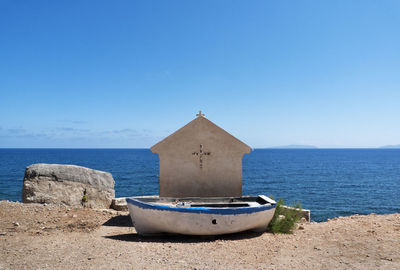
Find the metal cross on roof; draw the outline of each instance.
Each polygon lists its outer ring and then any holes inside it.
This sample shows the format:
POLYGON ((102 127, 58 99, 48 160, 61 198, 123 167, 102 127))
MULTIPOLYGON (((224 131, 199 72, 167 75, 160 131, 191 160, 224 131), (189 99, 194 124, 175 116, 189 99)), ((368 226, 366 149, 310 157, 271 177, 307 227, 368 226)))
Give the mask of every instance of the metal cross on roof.
POLYGON ((200 156, 199 157, 200 165, 200 169, 202 169, 203 165, 203 156, 205 155, 209 155, 212 153, 210 152, 203 152, 203 146, 204 145, 200 144, 200 148, 199 152, 193 152, 192 155, 200 156))
POLYGON ((198 114, 195 115, 198 117, 203 117, 206 116, 202 113, 201 109, 198 114))

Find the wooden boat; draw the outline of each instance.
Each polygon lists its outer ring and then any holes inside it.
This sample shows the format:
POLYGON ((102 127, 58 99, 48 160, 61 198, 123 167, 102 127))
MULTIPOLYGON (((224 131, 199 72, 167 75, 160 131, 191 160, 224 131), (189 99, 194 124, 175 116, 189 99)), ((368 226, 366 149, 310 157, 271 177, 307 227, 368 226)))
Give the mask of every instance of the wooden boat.
POLYGON ((185 198, 147 197, 131 197, 126 199, 131 218, 138 234, 145 235, 150 235, 166 233, 192 235, 216 235, 233 233, 250 230, 260 232, 265 231, 274 214, 276 202, 264 195, 254 196, 214 198, 185 198))

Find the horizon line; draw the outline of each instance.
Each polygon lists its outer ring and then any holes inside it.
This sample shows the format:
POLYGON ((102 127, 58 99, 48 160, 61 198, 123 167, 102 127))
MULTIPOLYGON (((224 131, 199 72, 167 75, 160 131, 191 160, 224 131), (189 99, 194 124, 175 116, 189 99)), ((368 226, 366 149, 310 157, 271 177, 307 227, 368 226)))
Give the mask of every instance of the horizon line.
MULTIPOLYGON (((150 150, 150 147, 0 147, 0 150, 9 149, 50 149, 69 150, 67 149, 76 150, 118 150, 118 149, 123 150, 150 150)), ((271 146, 273 147, 255 147, 251 150, 262 150, 266 149, 273 150, 312 150, 335 149, 380 149, 387 150, 400 149, 400 147, 388 147, 384 146, 374 147, 292 147, 294 148, 282 146, 277 147, 271 146)))

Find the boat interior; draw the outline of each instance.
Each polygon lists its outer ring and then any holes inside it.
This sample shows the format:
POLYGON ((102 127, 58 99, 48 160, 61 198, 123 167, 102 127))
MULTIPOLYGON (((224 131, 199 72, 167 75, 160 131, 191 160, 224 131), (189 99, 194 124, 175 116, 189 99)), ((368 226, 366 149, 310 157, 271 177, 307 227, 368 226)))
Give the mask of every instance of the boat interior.
POLYGON ((150 196, 132 197, 132 199, 138 200, 144 203, 164 205, 170 206, 181 207, 200 207, 223 208, 253 207, 256 206, 269 204, 270 205, 274 205, 275 201, 263 195, 257 196, 230 197, 192 197, 182 198, 166 197, 150 196))

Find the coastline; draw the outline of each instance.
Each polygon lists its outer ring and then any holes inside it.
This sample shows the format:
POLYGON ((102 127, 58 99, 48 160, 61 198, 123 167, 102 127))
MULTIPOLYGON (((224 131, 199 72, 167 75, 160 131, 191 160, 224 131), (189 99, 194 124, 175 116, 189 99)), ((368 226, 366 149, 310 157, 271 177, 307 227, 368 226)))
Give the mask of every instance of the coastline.
POLYGON ((99 210, 61 207, 52 205, 24 204, 16 202, 0 201, 0 269, 22 269, 26 268, 55 269, 81 268, 88 269, 160 269, 287 269, 373 269, 377 268, 388 269, 400 268, 400 213, 380 215, 373 214, 334 218, 326 222, 302 224, 292 235, 243 233, 214 237, 164 236, 147 238, 138 236, 132 226, 127 212, 120 212, 113 210, 99 210))

